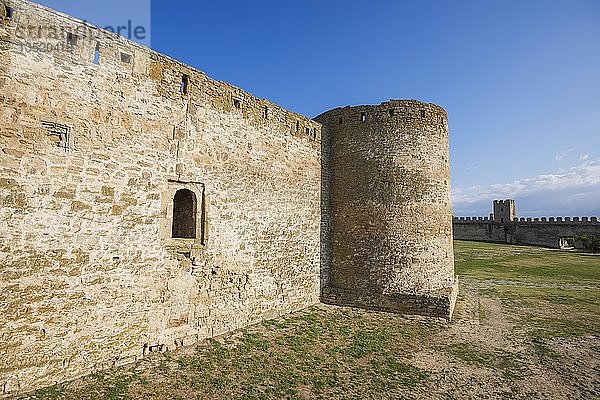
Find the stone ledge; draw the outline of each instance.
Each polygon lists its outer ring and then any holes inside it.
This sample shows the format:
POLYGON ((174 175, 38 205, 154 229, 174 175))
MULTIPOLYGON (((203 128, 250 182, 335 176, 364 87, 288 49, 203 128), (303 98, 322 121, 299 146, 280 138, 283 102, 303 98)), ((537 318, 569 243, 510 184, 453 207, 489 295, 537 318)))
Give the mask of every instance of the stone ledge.
POLYGON ((444 318, 450 320, 453 313, 458 293, 458 277, 456 277, 453 285, 449 287, 437 291, 414 293, 383 294, 379 293, 366 293, 362 291, 350 289, 333 287, 327 287, 323 288, 321 296, 321 302, 327 304, 342 306, 347 306, 394 313, 414 314, 427 316, 444 318))

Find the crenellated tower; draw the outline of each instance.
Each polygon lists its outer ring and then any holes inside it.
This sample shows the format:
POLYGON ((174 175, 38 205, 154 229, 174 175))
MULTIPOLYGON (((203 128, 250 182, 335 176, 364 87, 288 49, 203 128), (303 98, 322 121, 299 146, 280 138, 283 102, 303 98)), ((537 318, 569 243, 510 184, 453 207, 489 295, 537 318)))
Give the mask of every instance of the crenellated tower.
POLYGON ((515 200, 511 199, 504 200, 493 200, 493 221, 499 223, 506 223, 514 221, 516 217, 516 213, 515 200))

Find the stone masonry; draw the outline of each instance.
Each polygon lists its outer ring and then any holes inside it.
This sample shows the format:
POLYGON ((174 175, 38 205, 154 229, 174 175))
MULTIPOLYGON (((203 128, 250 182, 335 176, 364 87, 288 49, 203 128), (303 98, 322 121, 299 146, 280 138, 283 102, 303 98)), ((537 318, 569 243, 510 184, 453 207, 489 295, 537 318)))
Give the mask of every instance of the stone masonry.
POLYGON ((458 289, 454 273, 451 214, 448 133, 446 112, 439 106, 412 100, 394 100, 375 106, 346 107, 328 111, 314 119, 323 124, 325 143, 329 146, 330 160, 329 170, 331 230, 331 269, 323 291, 322 300, 329 303, 422 314, 447 318, 451 317, 458 289))
POLYGON ((395 101, 378 106, 334 110, 313 120, 284 109, 172 59, 63 14, 24 0, 0 1, 0 395, 10 396, 81 376, 111 366, 133 362, 151 352, 171 349, 300 309, 323 300, 337 304, 450 317, 457 293, 453 270, 446 113, 439 106, 411 101, 395 101), (348 119, 338 126, 338 114, 348 119))

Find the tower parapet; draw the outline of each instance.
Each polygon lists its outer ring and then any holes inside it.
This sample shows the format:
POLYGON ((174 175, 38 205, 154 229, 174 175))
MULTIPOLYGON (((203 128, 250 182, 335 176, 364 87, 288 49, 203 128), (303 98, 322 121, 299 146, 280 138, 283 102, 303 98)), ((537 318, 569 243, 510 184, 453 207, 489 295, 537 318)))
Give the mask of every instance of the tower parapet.
POLYGON ((516 213, 515 200, 511 199, 504 200, 493 200, 493 218, 494 222, 501 223, 507 223, 512 221, 516 219, 516 213))

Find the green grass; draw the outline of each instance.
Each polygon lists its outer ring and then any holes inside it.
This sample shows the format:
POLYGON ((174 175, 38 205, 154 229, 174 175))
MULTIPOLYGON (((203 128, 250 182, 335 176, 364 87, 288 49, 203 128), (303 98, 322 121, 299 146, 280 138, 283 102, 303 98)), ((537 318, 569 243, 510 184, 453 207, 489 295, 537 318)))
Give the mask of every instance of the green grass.
POLYGON ((493 288, 480 290, 486 296, 500 298, 512 318, 518 319, 518 329, 525 330, 530 336, 544 338, 566 336, 580 336, 597 334, 600 330, 600 290, 588 289, 569 289, 529 287, 506 285, 498 285, 493 288))
POLYGON ((513 280, 522 282, 575 284, 582 285, 591 285, 600 288, 600 257, 582 253, 563 252, 535 247, 517 246, 476 242, 455 241, 454 245, 455 253, 455 266, 456 274, 463 277, 477 279, 513 280))

